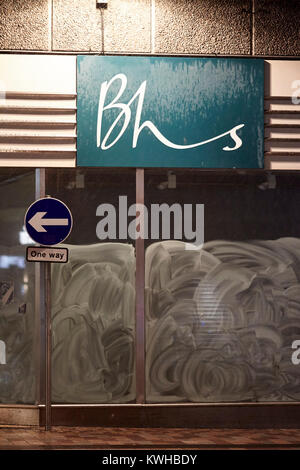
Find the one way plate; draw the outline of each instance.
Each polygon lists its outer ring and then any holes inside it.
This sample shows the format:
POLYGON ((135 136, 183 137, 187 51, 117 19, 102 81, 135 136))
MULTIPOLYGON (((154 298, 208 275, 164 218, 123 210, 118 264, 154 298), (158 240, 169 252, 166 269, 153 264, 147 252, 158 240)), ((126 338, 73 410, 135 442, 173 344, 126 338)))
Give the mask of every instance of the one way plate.
POLYGON ((26 260, 30 262, 43 262, 64 263, 68 263, 68 248, 52 248, 46 247, 28 246, 26 252, 26 260))

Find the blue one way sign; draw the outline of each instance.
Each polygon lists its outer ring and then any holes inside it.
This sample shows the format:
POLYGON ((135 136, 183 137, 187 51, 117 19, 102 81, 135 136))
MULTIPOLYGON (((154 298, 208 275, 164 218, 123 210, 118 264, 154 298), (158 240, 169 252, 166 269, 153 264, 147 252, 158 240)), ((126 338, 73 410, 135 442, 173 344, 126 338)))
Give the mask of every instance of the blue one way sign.
POLYGON ((62 242, 67 238, 71 231, 73 222, 71 213, 68 207, 61 201, 55 198, 49 197, 45 197, 37 200, 29 207, 25 215, 25 227, 30 237, 38 244, 46 246, 50 246, 58 244, 62 242))

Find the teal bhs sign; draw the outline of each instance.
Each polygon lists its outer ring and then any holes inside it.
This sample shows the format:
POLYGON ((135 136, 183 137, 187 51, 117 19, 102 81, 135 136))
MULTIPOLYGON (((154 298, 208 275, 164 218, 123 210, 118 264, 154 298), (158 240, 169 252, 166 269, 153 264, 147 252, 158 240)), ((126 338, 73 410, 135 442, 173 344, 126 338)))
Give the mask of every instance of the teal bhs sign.
POLYGON ((78 80, 78 162, 78 166, 117 167, 174 167, 207 168, 258 168, 263 166, 264 126, 264 61, 260 59, 210 58, 205 59, 195 58, 79 56, 77 68, 78 80))

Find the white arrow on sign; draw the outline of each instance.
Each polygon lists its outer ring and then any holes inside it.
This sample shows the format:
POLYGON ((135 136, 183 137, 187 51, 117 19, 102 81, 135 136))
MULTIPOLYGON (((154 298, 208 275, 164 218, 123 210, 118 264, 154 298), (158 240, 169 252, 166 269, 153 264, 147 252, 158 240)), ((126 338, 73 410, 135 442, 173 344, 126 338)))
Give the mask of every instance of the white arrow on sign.
POLYGON ((42 218, 48 213, 46 212, 38 212, 27 222, 38 232, 47 232, 47 230, 42 226, 66 226, 70 223, 68 219, 50 219, 42 218))

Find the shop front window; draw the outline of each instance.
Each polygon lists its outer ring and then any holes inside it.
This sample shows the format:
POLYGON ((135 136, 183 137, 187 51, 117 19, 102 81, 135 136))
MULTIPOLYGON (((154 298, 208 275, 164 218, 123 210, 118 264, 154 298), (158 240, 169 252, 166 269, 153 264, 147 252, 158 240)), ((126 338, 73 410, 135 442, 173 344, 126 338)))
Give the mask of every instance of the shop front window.
POLYGON ((166 204, 170 207, 178 202, 184 210, 184 204, 204 204, 204 245, 197 245, 184 237, 184 217, 181 238, 174 236, 174 224, 168 241, 160 234, 160 239, 147 242, 146 257, 146 399, 148 403, 205 402, 245 402, 300 401, 300 367, 295 348, 300 338, 300 214, 298 209, 300 201, 300 176, 295 173, 278 173, 271 175, 264 172, 176 171, 172 181, 165 170, 148 170, 145 179, 145 198, 148 209, 154 204, 166 204))
MULTIPOLYGON (((67 264, 52 263, 52 403, 98 403, 109 404, 136 403, 136 383, 145 380, 145 403, 192 403, 299 401, 300 367, 300 215, 298 209, 300 201, 300 176, 294 172, 181 170, 145 169, 144 253, 135 250, 136 216, 133 206, 136 201, 136 170, 82 169, 46 169, 46 193, 63 201, 73 213, 73 230, 62 246, 69 248, 69 260, 67 264), (143 338, 136 337, 136 262, 145 264, 145 350, 141 349, 143 338), (136 367, 136 354, 145 354, 145 370, 136 367)), ((39 362, 35 347, 39 334, 41 350, 43 346, 43 291, 39 293, 41 309, 36 315, 35 273, 40 271, 40 286, 44 281, 44 270, 35 263, 27 263, 25 257, 26 245, 33 244, 23 226, 25 211, 34 200, 35 179, 33 170, 3 170, 0 183, 0 378, 0 402, 32 404, 44 398, 37 395, 37 377, 41 363, 41 385, 45 367, 42 353, 39 362)))
POLYGON ((0 403, 4 404, 11 403, 33 404, 36 400, 36 376, 37 372, 36 363, 36 332, 37 324, 35 314, 35 273, 34 266, 26 261, 26 245, 32 243, 24 229, 24 217, 27 207, 35 198, 35 171, 23 169, 14 170, 2 168, 0 172, 0 223, 1 227, 0 234, 0 403))
POLYGON ((120 196, 130 205, 135 203, 135 170, 103 170, 99 169, 65 170, 47 170, 46 186, 47 194, 62 200, 70 209, 73 215, 73 230, 64 244, 69 250, 69 263, 52 265, 52 403, 130 403, 135 401, 135 257, 134 243, 123 233, 119 238, 120 218, 120 196), (113 218, 107 226, 105 219, 109 214, 113 218))

